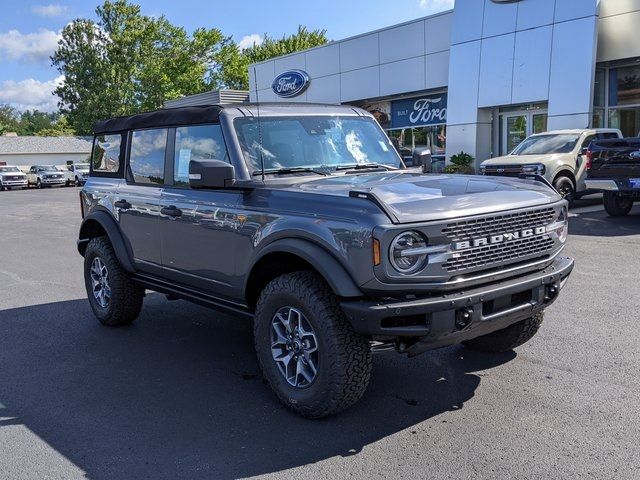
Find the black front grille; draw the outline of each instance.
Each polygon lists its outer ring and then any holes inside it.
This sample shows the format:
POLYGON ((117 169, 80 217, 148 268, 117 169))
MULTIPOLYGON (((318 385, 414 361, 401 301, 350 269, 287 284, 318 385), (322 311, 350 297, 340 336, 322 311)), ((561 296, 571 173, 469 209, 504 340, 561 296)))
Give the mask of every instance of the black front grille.
POLYGON ((522 172, 522 165, 487 165, 484 169, 485 175, 499 176, 503 176, 518 177, 522 172))
POLYGON ((464 251, 457 252, 455 258, 451 258, 443 264, 443 268, 449 272, 458 272, 462 270, 473 269, 481 267, 490 267, 495 264, 503 263, 523 257, 539 256, 543 256, 551 251, 554 245, 554 240, 545 234, 540 236, 523 238, 503 243, 472 248, 464 251))
POLYGON ((465 220, 447 224, 443 229, 442 233, 453 242, 466 241, 484 237, 506 233, 510 233, 546 225, 552 222, 555 217, 555 210, 552 207, 540 209, 494 216, 469 220, 465 220))

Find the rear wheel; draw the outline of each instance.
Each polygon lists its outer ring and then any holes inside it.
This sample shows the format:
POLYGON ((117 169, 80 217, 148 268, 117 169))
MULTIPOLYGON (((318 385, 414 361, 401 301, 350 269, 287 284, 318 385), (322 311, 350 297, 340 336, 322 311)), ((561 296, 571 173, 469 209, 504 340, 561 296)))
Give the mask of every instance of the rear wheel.
POLYGON ((576 189, 573 180, 567 176, 561 175, 556 178, 553 183, 554 187, 563 198, 568 201, 569 205, 572 206, 576 198, 576 189))
POLYGON ((120 265, 113 249, 107 237, 103 236, 91 239, 85 252, 84 267, 85 285, 90 305, 95 315, 102 324, 109 326, 119 326, 126 325, 132 322, 138 317, 143 303, 144 289, 139 285, 132 281, 129 275, 120 265))
POLYGON ((475 350, 493 353, 507 352, 525 343, 533 337, 537 332, 543 320, 544 312, 541 312, 531 317, 511 325, 504 329, 470 340, 463 342, 465 346, 475 350))
POLYGON ((254 332, 257 355, 264 376, 279 399, 286 407, 307 418, 318 418, 332 415, 349 407, 360 399, 367 387, 370 377, 372 363, 370 347, 367 339, 353 331, 340 307, 334 294, 321 277, 312 272, 299 271, 281 276, 269 283, 262 292, 257 305, 254 320, 254 332))
POLYGON ((627 215, 631 210, 633 206, 633 199, 628 196, 622 196, 612 192, 604 192, 603 199, 604 207, 609 216, 616 217, 627 215))

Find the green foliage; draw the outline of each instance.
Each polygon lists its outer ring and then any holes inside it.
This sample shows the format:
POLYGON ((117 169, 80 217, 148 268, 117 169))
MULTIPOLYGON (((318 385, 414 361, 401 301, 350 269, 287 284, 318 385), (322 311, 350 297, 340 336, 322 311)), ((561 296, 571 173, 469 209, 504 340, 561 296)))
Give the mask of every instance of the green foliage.
POLYGON ((247 90, 249 86, 248 68, 250 64, 267 60, 276 57, 319 46, 327 43, 326 30, 314 30, 310 31, 304 26, 300 25, 296 33, 277 39, 265 34, 263 42, 240 51, 234 42, 228 43, 221 48, 218 58, 218 64, 213 76, 215 83, 219 86, 234 89, 242 89, 247 90))
POLYGON ((451 163, 445 167, 445 173, 450 173, 471 174, 475 173, 475 169, 472 165, 474 161, 474 157, 464 152, 459 152, 461 153, 451 156, 451 163))
POLYGON ((60 111, 66 115, 69 125, 79 134, 90 134, 95 120, 159 108, 166 100, 201 92, 214 87, 212 74, 221 48, 231 42, 217 29, 198 29, 189 35, 184 28, 173 25, 163 16, 156 18, 142 15, 139 6, 124 0, 107 0, 96 9, 97 22, 87 19, 76 19, 64 28, 56 51, 51 58, 53 64, 65 78, 64 83, 57 87, 54 93, 60 97, 60 111))
POLYGON ((54 122, 47 128, 45 128, 37 132, 36 135, 41 136, 72 136, 76 135, 75 130, 69 126, 67 119, 64 115, 60 115, 55 122, 54 122))
POLYGON ((0 135, 4 134, 8 132, 17 132, 19 128, 20 124, 20 116, 19 112, 15 108, 8 105, 0 105, 0 135))

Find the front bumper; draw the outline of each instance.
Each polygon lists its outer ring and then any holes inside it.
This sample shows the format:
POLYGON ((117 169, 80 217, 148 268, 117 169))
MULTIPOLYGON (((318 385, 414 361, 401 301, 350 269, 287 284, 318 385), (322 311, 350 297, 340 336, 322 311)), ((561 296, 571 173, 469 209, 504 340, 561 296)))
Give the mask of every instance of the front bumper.
POLYGON ((0 181, 0 185, 3 187, 7 188, 18 187, 27 187, 28 183, 26 179, 22 180, 4 180, 0 181))
POLYGON ((567 257, 557 257, 553 263, 543 270, 466 291, 407 300, 387 299, 343 300, 340 305, 356 332, 383 340, 401 337, 422 337, 408 350, 411 356, 430 349, 458 343, 499 330, 542 311, 555 300, 574 266, 574 259, 567 257))
POLYGON ((55 185, 65 185, 66 183, 66 179, 64 178, 60 178, 52 179, 42 178, 41 181, 42 185, 48 185, 46 186, 55 185))

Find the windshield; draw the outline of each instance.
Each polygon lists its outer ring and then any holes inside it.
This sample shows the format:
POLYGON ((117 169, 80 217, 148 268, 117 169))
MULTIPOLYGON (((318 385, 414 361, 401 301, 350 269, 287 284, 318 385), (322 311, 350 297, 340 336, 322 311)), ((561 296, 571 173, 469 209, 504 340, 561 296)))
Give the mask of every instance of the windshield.
POLYGON ((546 135, 539 135, 528 137, 523 141, 513 150, 512 155, 534 155, 541 154, 570 153, 574 149, 580 136, 579 134, 550 134, 546 135))
POLYGON ((269 117, 260 119, 260 129, 256 118, 239 118, 234 121, 235 128, 245 160, 253 173, 260 173, 263 160, 265 172, 287 169, 309 169, 334 170, 339 167, 373 164, 381 164, 396 168, 401 166, 400 159, 389 140, 374 119, 365 117, 314 116, 312 117, 269 117))
POLYGON ((9 173, 7 172, 15 173, 19 173, 20 171, 17 167, 9 166, 0 166, 0 173, 9 173))
POLYGON ((88 163, 86 164, 75 164, 75 169, 80 170, 89 170, 89 165, 88 163))
POLYGON ((38 171, 48 171, 59 172, 59 170, 54 166, 39 166, 38 169, 38 171))

